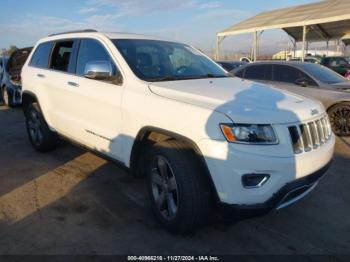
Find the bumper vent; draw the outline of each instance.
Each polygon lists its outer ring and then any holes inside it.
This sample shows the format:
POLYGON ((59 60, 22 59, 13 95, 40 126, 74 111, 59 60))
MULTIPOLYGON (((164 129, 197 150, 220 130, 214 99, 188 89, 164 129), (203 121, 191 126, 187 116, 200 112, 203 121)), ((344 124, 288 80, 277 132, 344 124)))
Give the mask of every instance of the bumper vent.
POLYGON ((289 131, 293 147, 294 153, 299 154, 311 151, 320 147, 326 143, 331 138, 332 132, 331 128, 330 123, 327 116, 319 119, 315 121, 307 123, 303 123, 299 125, 290 126, 289 131))

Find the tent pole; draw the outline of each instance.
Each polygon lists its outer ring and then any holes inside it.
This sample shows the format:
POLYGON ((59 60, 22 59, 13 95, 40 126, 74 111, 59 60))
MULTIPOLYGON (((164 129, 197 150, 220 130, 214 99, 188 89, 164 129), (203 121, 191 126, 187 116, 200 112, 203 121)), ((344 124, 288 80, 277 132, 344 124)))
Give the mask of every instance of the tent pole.
POLYGON ((220 58, 220 36, 217 36, 216 39, 216 53, 215 58, 218 62, 220 58))
POLYGON ((296 40, 294 40, 293 45, 293 56, 294 60, 296 56, 296 49, 297 45, 296 40))
POLYGON ((305 58, 305 49, 306 45, 305 47, 306 43, 306 29, 307 29, 305 25, 303 27, 303 33, 302 48, 302 62, 304 62, 305 58))
POLYGON ((257 31, 254 31, 253 37, 254 35, 254 39, 253 42, 254 40, 253 46, 254 44, 253 55, 253 61, 256 62, 257 60, 257 31))
POLYGON ((338 38, 337 43, 337 52, 341 51, 340 50, 340 40, 338 38))

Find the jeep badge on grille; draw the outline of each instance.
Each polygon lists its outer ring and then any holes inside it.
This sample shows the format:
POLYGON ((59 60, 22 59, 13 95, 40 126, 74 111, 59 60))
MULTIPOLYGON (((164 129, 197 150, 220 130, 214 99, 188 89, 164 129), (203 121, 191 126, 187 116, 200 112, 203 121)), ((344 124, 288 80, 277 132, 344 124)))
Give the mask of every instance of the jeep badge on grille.
POLYGON ((320 112, 316 109, 313 109, 312 108, 311 113, 312 116, 320 114, 318 113, 320 112))

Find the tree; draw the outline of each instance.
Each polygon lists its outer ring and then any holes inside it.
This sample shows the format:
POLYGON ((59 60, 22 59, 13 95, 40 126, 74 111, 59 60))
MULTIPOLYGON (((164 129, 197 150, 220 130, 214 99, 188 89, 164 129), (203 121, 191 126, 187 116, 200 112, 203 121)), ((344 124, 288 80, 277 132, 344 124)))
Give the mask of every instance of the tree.
POLYGON ((18 46, 12 45, 7 49, 3 49, 2 51, 2 55, 9 56, 14 52, 19 49, 16 47, 18 46))

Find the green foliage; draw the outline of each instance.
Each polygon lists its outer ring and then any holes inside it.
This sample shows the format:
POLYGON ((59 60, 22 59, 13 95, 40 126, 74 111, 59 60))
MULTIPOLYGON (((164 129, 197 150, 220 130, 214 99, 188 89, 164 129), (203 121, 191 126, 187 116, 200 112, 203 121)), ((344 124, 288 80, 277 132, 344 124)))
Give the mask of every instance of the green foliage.
POLYGON ((13 45, 12 44, 9 48, 5 49, 2 50, 2 55, 6 56, 10 56, 11 54, 17 50, 18 50, 17 46, 13 45))

